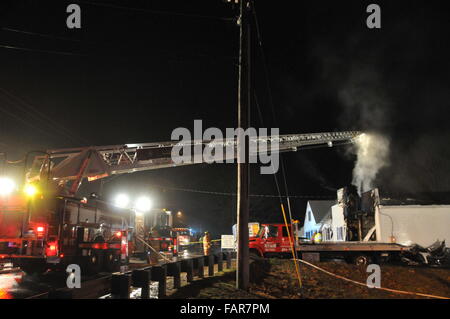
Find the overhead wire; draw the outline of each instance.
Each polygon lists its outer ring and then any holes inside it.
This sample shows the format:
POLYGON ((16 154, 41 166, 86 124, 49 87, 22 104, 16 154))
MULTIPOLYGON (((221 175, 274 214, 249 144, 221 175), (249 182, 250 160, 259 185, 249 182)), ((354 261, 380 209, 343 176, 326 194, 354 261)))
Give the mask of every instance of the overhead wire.
MULTIPOLYGON (((252 1, 251 10, 253 14, 255 22, 257 34, 258 44, 260 51, 264 72, 269 100, 270 108, 271 106, 272 115, 275 126, 278 126, 275 114, 273 97, 271 88, 269 75, 266 58, 263 46, 262 37, 258 18, 254 1, 252 1)), ((291 247, 298 280, 300 288, 302 287, 302 283, 300 273, 298 262, 297 263, 298 258, 296 249, 294 247, 294 242, 290 235, 289 226, 285 215, 284 204, 281 198, 281 193, 276 176, 276 172, 274 172, 276 182, 278 191, 280 196, 280 203, 282 212, 285 222, 291 247)), ((293 223, 292 212, 290 202, 289 193, 286 174, 285 170, 284 163, 282 156, 279 156, 281 167, 282 174, 284 182, 285 193, 288 206, 289 218, 290 225, 294 224, 293 223)))
POLYGON ((67 41, 80 42, 80 40, 76 39, 66 38, 68 37, 57 36, 49 34, 45 34, 36 32, 22 30, 6 27, 2 27, 1 30, 11 32, 19 33, 29 35, 55 39, 67 41))
POLYGON ((142 8, 127 7, 118 5, 103 3, 99 2, 81 1, 77 1, 78 3, 101 7, 105 7, 109 8, 125 10, 146 13, 150 14, 163 15, 167 15, 185 17, 191 18, 206 19, 215 20, 228 21, 232 21, 236 19, 235 17, 227 17, 213 16, 193 14, 179 12, 159 10, 146 9, 142 8))
POLYGON ((50 50, 38 49, 23 47, 19 47, 11 45, 5 44, 0 44, 0 48, 16 50, 23 51, 33 52, 46 53, 62 55, 71 56, 87 56, 86 54, 82 54, 78 53, 63 51, 58 51, 50 50))
POLYGON ((0 93, 8 97, 11 102, 12 100, 12 105, 23 112, 27 112, 29 116, 33 118, 37 121, 45 124, 45 126, 51 129, 56 133, 63 135, 68 138, 74 142, 79 142, 84 143, 88 142, 83 139, 74 135, 66 129, 61 126, 48 116, 43 113, 31 104, 2 87, 0 87, 0 93))
POLYGON ((42 129, 41 127, 35 125, 11 112, 4 108, 0 106, 0 112, 2 112, 6 114, 20 122, 31 128, 38 130, 47 135, 50 137, 54 137, 54 135, 47 131, 42 129))
MULTIPOLYGON (((84 4, 115 9, 132 11, 152 14, 161 15, 168 15, 184 17, 193 18, 207 19, 227 21, 235 21, 237 17, 228 17, 208 16, 204 15, 190 14, 178 12, 158 10, 145 9, 141 8, 128 7, 117 5, 97 2, 95 3, 88 1, 78 1, 79 3, 84 4)), ((201 58, 229 60, 235 61, 238 57, 228 56, 213 56, 205 54, 200 54, 193 54, 185 55, 192 57, 201 58)), ((187 59, 180 59, 180 56, 175 55, 174 57, 172 52, 171 54, 173 60, 178 62, 184 60, 189 60, 187 59)), ((160 51, 164 54, 168 52, 160 51)))
MULTIPOLYGON (((157 188, 170 190, 196 193, 209 195, 226 196, 237 196, 237 193, 227 192, 208 191, 189 188, 185 188, 166 186, 154 184, 149 185, 157 188)), ((289 195, 289 197, 303 199, 321 198, 330 200, 331 196, 321 195, 289 195)), ((271 198, 280 198, 287 197, 286 195, 260 194, 249 194, 250 197, 271 198)))

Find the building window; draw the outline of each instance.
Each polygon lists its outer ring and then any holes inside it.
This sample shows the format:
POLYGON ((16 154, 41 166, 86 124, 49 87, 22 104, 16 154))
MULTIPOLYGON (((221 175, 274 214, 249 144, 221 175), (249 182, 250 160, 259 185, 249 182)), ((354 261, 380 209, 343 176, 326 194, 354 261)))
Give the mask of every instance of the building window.
POLYGON ((310 221, 312 220, 311 216, 312 218, 311 214, 311 211, 308 211, 308 220, 310 221))

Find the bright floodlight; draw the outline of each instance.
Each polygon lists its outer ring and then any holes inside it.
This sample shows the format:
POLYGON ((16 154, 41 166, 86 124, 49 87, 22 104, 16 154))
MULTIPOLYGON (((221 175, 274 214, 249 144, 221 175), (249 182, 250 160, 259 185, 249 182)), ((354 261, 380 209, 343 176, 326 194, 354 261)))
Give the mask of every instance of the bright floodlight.
POLYGON ((152 207, 152 201, 147 197, 141 197, 137 199, 135 207, 136 211, 144 213, 150 211, 152 207))
POLYGON ((125 194, 119 194, 115 199, 115 205, 118 207, 122 208, 126 208, 128 206, 129 202, 130 201, 128 196, 125 194))
POLYGON ((25 186, 24 191, 27 196, 32 197, 37 193, 37 188, 33 185, 29 184, 25 186))
POLYGON ((0 177, 0 196, 5 196, 10 194, 14 191, 15 185, 14 181, 12 179, 4 177, 0 177))

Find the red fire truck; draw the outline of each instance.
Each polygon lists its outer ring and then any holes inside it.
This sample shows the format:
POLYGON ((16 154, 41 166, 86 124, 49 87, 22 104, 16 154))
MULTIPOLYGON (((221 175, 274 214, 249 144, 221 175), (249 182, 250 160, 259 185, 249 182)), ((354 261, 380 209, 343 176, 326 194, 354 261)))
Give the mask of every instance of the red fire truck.
POLYGON ((63 197, 47 197, 41 194, 31 198, 16 194, 6 197, 0 197, 0 256, 11 260, 14 265, 19 267, 27 273, 42 272, 49 268, 61 268, 69 264, 79 264, 86 273, 96 273, 100 271, 118 271, 121 262, 126 262, 128 257, 128 244, 130 213, 129 211, 112 206, 100 201, 94 201, 88 204, 82 199, 63 197))

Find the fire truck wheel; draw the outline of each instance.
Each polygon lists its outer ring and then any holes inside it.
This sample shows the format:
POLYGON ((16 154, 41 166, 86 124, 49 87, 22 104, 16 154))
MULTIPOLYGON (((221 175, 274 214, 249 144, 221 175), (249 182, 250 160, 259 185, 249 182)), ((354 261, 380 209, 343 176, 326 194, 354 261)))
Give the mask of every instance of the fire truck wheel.
POLYGON ((105 255, 104 256, 103 262, 104 266, 104 270, 108 272, 116 272, 120 270, 120 255, 116 254, 117 253, 113 250, 111 251, 107 251, 105 255))
POLYGON ((101 271, 103 263, 103 255, 101 250, 93 249, 92 251, 91 249, 91 253, 86 259, 86 273, 90 275, 99 273, 101 271))
POLYGON ((371 256, 364 254, 358 254, 354 256, 354 264, 356 264, 358 266, 365 266, 371 264, 372 260, 371 256))
POLYGON ((250 250, 249 254, 249 258, 252 259, 260 259, 262 258, 259 253, 255 250, 250 250))

